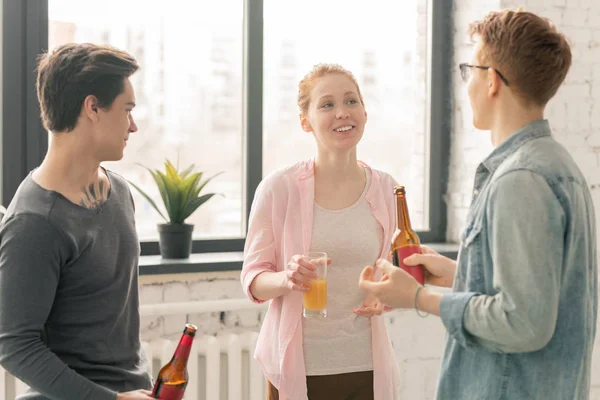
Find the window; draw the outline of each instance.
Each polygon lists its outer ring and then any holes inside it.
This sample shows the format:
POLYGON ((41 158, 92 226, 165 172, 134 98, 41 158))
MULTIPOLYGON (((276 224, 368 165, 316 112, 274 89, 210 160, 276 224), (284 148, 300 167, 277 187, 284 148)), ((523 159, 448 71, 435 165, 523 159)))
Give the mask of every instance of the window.
POLYGON ((356 77, 363 96, 368 117, 364 135, 358 147, 358 157, 370 165, 389 173, 401 184, 406 186, 412 225, 417 230, 428 228, 429 197, 428 193, 429 159, 429 132, 426 112, 429 82, 427 73, 429 64, 427 36, 428 15, 427 0, 412 0, 400 3, 388 2, 363 2, 342 0, 287 2, 276 0, 265 0, 264 13, 264 75, 270 77, 264 81, 264 100, 263 175, 297 161, 313 157, 316 151, 313 137, 300 129, 296 99, 298 83, 314 64, 323 62, 337 63, 350 70, 356 77))
MULTIPOLYGON (((449 142, 449 111, 452 35, 450 24, 451 4, 444 0, 413 0, 402 2, 317 1, 237 0, 177 0, 159 7, 150 7, 144 0, 107 0, 91 12, 78 0, 24 0, 3 2, 3 115, 12 117, 3 119, 3 201, 8 204, 24 175, 41 162, 48 145, 47 133, 41 126, 35 91, 35 59, 42 51, 68 41, 106 43, 128 50, 138 59, 142 68, 132 77, 138 104, 133 114, 140 129, 128 144, 123 161, 105 165, 158 195, 148 173, 136 163, 159 168, 167 157, 183 166, 194 163, 209 176, 224 171, 206 190, 225 194, 204 204, 188 221, 195 224, 194 252, 243 250, 246 220, 255 189, 262 177, 277 168, 314 155, 314 138, 300 130, 296 105, 297 84, 316 62, 338 62, 356 75, 363 93, 369 118, 358 155, 360 159, 393 175, 408 191, 412 221, 424 242, 444 241, 446 221, 444 200, 449 142)), ((135 192, 137 219, 143 254, 158 254, 156 223, 162 220, 135 192)))
MULTIPOLYGON (((242 191, 243 185, 242 138, 243 4, 236 0, 205 1, 193 0, 179 0, 176 7, 150 7, 145 0, 105 1, 91 13, 88 4, 79 0, 49 0, 49 49, 68 42, 88 42, 109 44, 128 51, 139 61, 140 69, 130 78, 137 94, 133 116, 138 126, 138 132, 132 135, 121 161, 106 163, 106 167, 115 171, 142 187, 162 206, 157 188, 150 174, 138 164, 162 169, 166 157, 183 168, 194 163, 208 177, 220 172, 225 172, 206 185, 205 192, 222 193, 201 206, 187 221, 195 225, 194 238, 243 237, 242 191)), ((158 240, 156 224, 164 221, 136 190, 132 190, 136 207, 136 221, 140 239, 144 241, 158 240)))

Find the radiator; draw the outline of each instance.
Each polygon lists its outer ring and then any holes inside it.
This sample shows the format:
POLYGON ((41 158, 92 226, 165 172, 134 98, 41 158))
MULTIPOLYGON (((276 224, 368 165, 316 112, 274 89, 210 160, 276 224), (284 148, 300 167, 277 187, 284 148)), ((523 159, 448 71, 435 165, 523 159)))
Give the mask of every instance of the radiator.
MULTIPOLYGON (((190 378, 184 399, 189 400, 265 400, 265 380, 259 365, 252 357, 258 335, 255 331, 236 334, 228 334, 216 337, 212 336, 201 336, 196 338, 192 347, 188 364, 188 370, 190 378)), ((157 376, 159 369, 171 359, 179 339, 173 340, 159 339, 155 341, 142 343, 148 358, 151 362, 151 373, 154 379, 157 376)), ((26 391, 28 387, 0 368, 0 400, 13 400, 16 394, 26 391)))

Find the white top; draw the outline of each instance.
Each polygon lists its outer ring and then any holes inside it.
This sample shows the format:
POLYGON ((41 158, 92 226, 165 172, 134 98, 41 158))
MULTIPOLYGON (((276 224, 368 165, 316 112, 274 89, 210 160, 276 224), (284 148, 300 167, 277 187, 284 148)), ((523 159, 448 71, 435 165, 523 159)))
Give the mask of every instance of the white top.
POLYGON ((366 179, 365 188, 359 200, 349 207, 339 210, 327 210, 315 203, 311 251, 324 251, 332 261, 328 268, 328 276, 327 317, 322 319, 303 319, 304 355, 307 375, 329 375, 373 370, 370 318, 361 317, 353 313, 353 308, 361 306, 365 296, 364 292, 357 287, 360 273, 366 265, 373 265, 380 253, 383 239, 383 230, 373 215, 365 197, 371 178, 369 169, 365 167, 366 179))

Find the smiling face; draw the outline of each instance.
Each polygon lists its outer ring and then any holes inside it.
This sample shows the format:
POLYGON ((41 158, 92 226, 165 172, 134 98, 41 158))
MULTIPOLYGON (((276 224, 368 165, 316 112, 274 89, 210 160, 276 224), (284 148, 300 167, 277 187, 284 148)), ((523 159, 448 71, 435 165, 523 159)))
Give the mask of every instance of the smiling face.
POLYGON ((98 119, 94 129, 94 146, 97 156, 100 161, 119 161, 123 156, 123 152, 130 134, 137 131, 137 127, 131 113, 135 105, 135 96, 133 88, 129 79, 125 79, 124 84, 124 90, 115 99, 108 109, 98 108, 96 112, 98 113, 98 119))
POLYGON ((347 76, 340 73, 331 73, 317 79, 310 93, 310 102, 306 113, 300 115, 301 124, 304 131, 313 133, 315 137, 319 151, 336 152, 342 152, 354 149, 362 137, 367 117, 366 111, 359 95, 357 85, 347 76))

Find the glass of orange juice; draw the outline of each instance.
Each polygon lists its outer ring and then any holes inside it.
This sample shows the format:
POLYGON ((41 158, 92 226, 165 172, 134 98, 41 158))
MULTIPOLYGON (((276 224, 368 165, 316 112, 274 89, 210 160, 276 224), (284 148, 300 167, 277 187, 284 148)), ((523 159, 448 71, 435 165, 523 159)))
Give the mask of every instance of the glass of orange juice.
POLYGON ((303 257, 306 261, 310 262, 316 266, 316 271, 317 277, 311 281, 311 285, 308 292, 303 292, 303 316, 306 318, 325 318, 327 314, 327 254, 324 252, 311 252, 303 255, 303 257))

